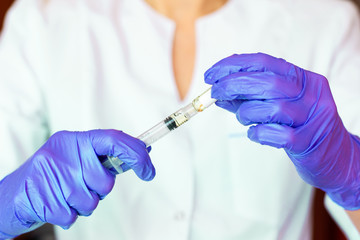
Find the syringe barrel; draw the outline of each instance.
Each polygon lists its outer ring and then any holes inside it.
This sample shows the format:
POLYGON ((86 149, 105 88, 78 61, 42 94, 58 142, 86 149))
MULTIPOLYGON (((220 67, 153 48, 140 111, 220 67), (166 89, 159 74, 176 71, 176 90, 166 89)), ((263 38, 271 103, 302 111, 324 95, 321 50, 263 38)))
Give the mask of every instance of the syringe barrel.
MULTIPOLYGON (((180 109, 171 115, 166 118, 162 121, 142 134, 137 137, 141 140, 145 143, 147 147, 171 131, 182 125, 199 112, 201 112, 215 102, 217 100, 211 98, 211 88, 210 88, 196 98, 191 103, 180 109)), ((124 164, 118 157, 107 156, 107 158, 102 164, 111 171, 116 174, 119 174, 128 170, 129 168, 124 166, 124 164)))
POLYGON ((208 89, 192 101, 193 107, 197 110, 195 111, 201 112, 205 109, 212 105, 212 104, 216 102, 216 99, 211 98, 211 88, 208 89))
POLYGON ((153 143, 171 131, 168 127, 165 122, 165 119, 147 131, 137 137, 139 139, 143 141, 146 145, 146 147, 150 146, 153 143))

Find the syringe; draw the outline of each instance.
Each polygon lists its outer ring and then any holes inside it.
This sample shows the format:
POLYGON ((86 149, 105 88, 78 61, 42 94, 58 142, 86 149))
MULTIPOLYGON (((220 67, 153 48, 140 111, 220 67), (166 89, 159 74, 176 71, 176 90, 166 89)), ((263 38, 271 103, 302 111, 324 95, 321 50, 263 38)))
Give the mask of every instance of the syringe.
MULTIPOLYGON (((172 114, 156 125, 137 137, 145 143, 147 147, 171 131, 177 128, 186 122, 195 115, 199 112, 201 112, 215 102, 216 102, 216 99, 211 98, 211 88, 210 88, 204 92, 196 98, 189 104, 172 114)), ((119 174, 128 170, 130 168, 119 159, 119 158, 111 156, 107 156, 107 159, 101 164, 114 173, 119 174)))

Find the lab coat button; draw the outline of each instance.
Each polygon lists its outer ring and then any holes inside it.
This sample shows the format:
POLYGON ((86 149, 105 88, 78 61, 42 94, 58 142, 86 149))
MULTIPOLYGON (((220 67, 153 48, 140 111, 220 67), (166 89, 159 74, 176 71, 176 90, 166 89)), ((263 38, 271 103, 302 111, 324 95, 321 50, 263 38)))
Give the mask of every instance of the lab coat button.
POLYGON ((182 221, 185 220, 185 216, 186 216, 184 211, 178 211, 180 212, 176 212, 174 215, 174 220, 178 221, 182 221))

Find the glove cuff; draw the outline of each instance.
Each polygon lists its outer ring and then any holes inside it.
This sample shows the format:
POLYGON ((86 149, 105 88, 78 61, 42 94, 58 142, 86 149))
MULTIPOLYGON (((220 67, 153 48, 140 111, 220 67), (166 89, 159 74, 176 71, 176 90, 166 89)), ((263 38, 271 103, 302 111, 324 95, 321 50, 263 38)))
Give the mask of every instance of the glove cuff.
POLYGON ((348 172, 346 175, 345 182, 343 183, 343 187, 339 189, 335 189, 326 191, 328 195, 333 201, 347 210, 356 210, 360 209, 360 171, 359 173, 360 165, 360 141, 359 137, 349 134, 351 143, 351 151, 350 151, 342 157, 346 157, 350 160, 348 168, 348 172))
POLYGON ((333 192, 327 192, 328 196, 336 203, 344 208, 344 209, 349 210, 356 210, 360 209, 360 189, 356 189, 358 190, 348 190, 348 191, 332 193, 333 192))

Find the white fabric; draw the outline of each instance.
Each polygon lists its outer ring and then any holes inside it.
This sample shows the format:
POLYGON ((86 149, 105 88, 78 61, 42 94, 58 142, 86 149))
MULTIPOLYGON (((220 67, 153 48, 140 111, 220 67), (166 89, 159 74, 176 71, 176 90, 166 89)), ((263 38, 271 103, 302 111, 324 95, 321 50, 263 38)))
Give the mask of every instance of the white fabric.
MULTIPOLYGON (((137 136, 208 88, 203 82, 203 73, 218 60, 234 53, 264 52, 287 60, 306 69, 325 75, 331 82, 339 110, 348 128, 360 133, 359 93, 360 87, 359 49, 360 37, 357 13, 349 2, 333 0, 232 0, 219 10, 198 20, 196 26, 197 46, 195 70, 190 91, 185 100, 180 102, 173 77, 171 58, 174 23, 156 12, 141 0, 19 0, 9 13, 0 44, 0 165, 1 177, 13 170, 26 159, 53 133, 59 130, 86 130, 100 128, 120 129, 132 135, 137 136)), ((282 150, 256 144, 246 138, 247 128, 240 125, 234 115, 216 107, 211 107, 180 128, 154 144, 151 156, 157 170, 157 177, 151 182, 142 182, 131 172, 118 176, 114 190, 99 205, 91 217, 80 217, 70 230, 57 229, 57 239, 173 239, 262 239, 310 239, 311 233, 310 207, 312 199, 312 188, 299 178, 291 162, 282 150)))

